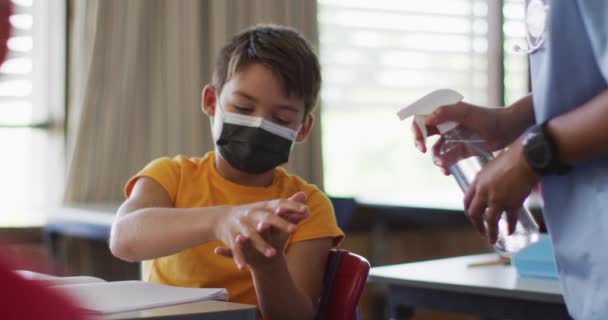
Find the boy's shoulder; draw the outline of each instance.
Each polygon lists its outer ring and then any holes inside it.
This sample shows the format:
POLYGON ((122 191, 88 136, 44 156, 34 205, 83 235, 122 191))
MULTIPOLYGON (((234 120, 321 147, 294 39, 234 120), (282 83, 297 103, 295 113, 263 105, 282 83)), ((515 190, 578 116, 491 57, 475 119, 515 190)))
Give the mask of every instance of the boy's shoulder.
POLYGON ((295 174, 293 174, 289 172, 283 167, 279 167, 275 168, 275 179, 277 179, 283 182, 284 183, 295 186, 305 186, 313 188, 317 188, 316 185, 308 183, 308 182, 299 176, 295 174))
POLYGON ((146 166, 147 168, 158 167, 171 167, 177 169, 194 169, 203 168, 207 162, 212 160, 212 156, 209 152, 202 157, 191 157, 184 155, 180 154, 173 157, 166 156, 157 158, 153 160, 146 166))

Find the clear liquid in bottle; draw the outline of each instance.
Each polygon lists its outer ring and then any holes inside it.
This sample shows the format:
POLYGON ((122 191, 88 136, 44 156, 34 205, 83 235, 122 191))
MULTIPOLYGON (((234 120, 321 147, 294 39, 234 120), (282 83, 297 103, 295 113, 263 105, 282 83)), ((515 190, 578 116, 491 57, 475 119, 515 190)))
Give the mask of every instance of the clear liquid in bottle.
MULTIPOLYGON (((491 152, 487 151, 484 140, 464 129, 460 127, 457 127, 443 134, 444 144, 440 151, 440 157, 452 164, 448 166, 449 171, 456 180, 462 191, 466 193, 469 187, 482 167, 494 158, 491 152)), ((505 211, 502 213, 498 225, 498 234, 497 241, 494 245, 494 249, 502 256, 509 257, 531 244, 538 241, 539 237, 539 230, 537 225, 528 209, 522 205, 518 211, 518 218, 514 233, 510 235, 508 233, 508 224, 505 211)))

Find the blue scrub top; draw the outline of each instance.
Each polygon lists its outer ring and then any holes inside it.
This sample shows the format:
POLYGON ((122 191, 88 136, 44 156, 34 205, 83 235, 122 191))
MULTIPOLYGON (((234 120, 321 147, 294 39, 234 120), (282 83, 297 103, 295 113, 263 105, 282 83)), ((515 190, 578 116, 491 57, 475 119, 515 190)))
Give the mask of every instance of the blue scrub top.
MULTIPOLYGON (((565 176, 545 177, 542 182, 545 210, 544 215, 553 243, 562 287, 570 314, 576 319, 608 319, 608 152, 602 152, 597 157, 575 163, 575 169, 565 176)), ((546 0, 549 10, 548 28, 542 48, 530 55, 533 100, 536 121, 540 123, 577 108, 607 89, 608 69, 608 0, 546 0)), ((596 133, 602 135, 608 135, 608 122, 605 129, 596 133)))

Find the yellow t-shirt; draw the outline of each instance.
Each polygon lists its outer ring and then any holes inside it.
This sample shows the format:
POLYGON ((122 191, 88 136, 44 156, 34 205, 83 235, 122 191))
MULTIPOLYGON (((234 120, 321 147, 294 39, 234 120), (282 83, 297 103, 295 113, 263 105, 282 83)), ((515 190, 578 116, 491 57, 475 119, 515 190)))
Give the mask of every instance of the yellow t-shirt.
MULTIPOLYGON (((142 171, 128 181, 125 188, 125 193, 128 198, 136 181, 141 176, 149 177, 160 183, 167 192, 176 208, 186 208, 225 205, 240 205, 280 198, 287 198, 299 191, 305 192, 310 213, 309 217, 298 224, 296 232, 288 239, 286 247, 299 241, 330 237, 334 239, 334 245, 338 244, 345 235, 338 227, 332 205, 328 198, 315 186, 307 183, 297 176, 289 175, 282 167, 275 170, 272 185, 265 187, 253 187, 236 184, 225 179, 216 171, 214 161, 214 152, 209 152, 202 158, 188 158, 180 155, 172 159, 166 157, 157 159, 148 164, 142 171)), ((213 254, 213 249, 223 243, 219 241, 212 241, 172 255, 144 262, 144 280, 169 285, 185 287, 216 287, 227 288, 229 301, 257 305, 257 299, 250 272, 246 270, 241 271, 237 269, 233 260, 213 254)))

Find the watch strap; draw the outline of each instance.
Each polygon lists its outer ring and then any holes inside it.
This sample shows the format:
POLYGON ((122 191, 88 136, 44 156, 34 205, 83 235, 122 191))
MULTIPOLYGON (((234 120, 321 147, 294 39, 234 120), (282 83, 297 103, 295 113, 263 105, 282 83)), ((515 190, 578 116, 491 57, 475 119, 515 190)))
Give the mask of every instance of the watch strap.
POLYGON ((559 148, 554 138, 548 129, 547 121, 540 124, 538 124, 528 129, 527 133, 532 134, 540 134, 543 140, 543 141, 550 151, 549 154, 550 158, 546 165, 541 167, 533 164, 535 163, 530 159, 528 147, 524 145, 524 152, 527 160, 533 170, 541 176, 554 175, 566 175, 573 167, 560 161, 559 148))

